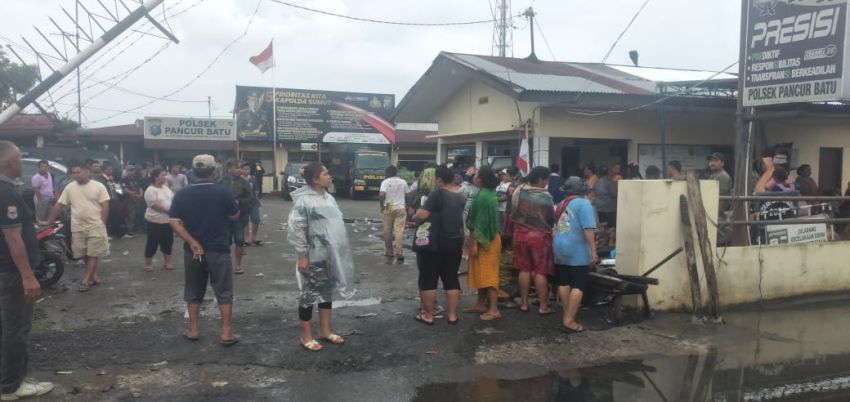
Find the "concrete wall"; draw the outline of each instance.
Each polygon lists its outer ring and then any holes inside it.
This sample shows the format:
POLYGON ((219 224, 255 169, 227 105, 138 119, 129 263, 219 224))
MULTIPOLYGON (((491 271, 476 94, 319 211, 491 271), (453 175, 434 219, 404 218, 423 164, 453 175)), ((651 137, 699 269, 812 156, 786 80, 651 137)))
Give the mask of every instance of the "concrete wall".
MULTIPOLYGON (((666 180, 625 180, 618 183, 617 270, 622 274, 641 275, 685 243, 680 217, 680 195, 687 193, 685 182, 666 180)), ((659 278, 660 282, 659 286, 652 286, 649 295, 650 303, 654 309, 667 310, 682 310, 691 305, 691 299, 685 254, 684 251, 654 272, 651 277, 659 278)), ((716 181, 700 181, 706 213, 710 221, 717 222, 719 188, 716 181)), ((716 227, 709 224, 709 237, 713 246, 716 238, 716 227)), ((698 269, 702 272, 702 261, 697 257, 698 269)), ((697 245, 695 230, 692 236, 697 245)))
POLYGON ((843 119, 810 117, 801 119, 787 120, 770 120, 765 122, 764 126, 765 140, 768 146, 783 142, 793 142, 797 155, 797 159, 793 161, 794 167, 803 164, 811 164, 813 172, 812 177, 817 180, 819 173, 819 159, 821 147, 828 147, 843 148, 842 191, 847 190, 844 186, 850 178, 850 130, 850 119, 843 119))
POLYGON ((482 133, 515 130, 520 122, 531 118, 536 104, 530 103, 519 103, 519 110, 522 116, 522 120, 518 116, 517 105, 513 99, 490 87, 479 82, 472 82, 462 88, 441 108, 438 119, 440 135, 451 135, 461 133, 482 133), (489 100, 485 104, 479 104, 479 99, 485 97, 489 100))
MULTIPOLYGON (((850 261, 850 242, 837 242, 766 246, 730 247, 716 248, 716 228, 710 222, 717 222, 718 187, 715 181, 701 181, 701 187, 709 221, 709 236, 715 263, 722 307, 807 295, 845 291, 850 288, 850 270, 846 269, 846 261, 850 261)), ((683 232, 679 215, 679 195, 686 193, 686 183, 660 180, 620 181, 618 195, 617 268, 620 273, 638 275, 643 273, 683 244, 683 232)), ((685 257, 682 253, 651 274, 660 280, 660 285, 651 287, 649 295, 652 308, 662 310, 689 310, 692 303, 685 257)), ((697 253, 703 300, 708 301, 701 260, 697 253)))
MULTIPOLYGON (((660 144, 660 128, 655 111, 640 111, 599 116, 582 116, 569 113, 559 109, 543 108, 537 134, 554 138, 611 139, 630 139, 628 157, 628 162, 637 162, 637 144, 660 144)), ((730 145, 734 144, 734 111, 722 112, 699 111, 697 112, 669 112, 667 116, 667 144, 730 145)))

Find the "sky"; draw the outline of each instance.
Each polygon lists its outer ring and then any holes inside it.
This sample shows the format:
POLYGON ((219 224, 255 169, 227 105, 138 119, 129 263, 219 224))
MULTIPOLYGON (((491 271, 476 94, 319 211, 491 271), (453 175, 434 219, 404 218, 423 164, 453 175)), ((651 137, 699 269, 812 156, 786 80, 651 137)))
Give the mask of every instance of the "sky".
MULTIPOLYGON (((493 23, 439 27, 398 26, 354 21, 293 8, 270 0, 167 0, 152 13, 172 30, 181 43, 170 43, 143 19, 86 62, 81 69, 83 126, 89 128, 128 124, 146 116, 231 117, 236 85, 261 86, 395 94, 398 103, 441 51, 487 55, 493 54, 493 23), (260 53, 274 39, 275 69, 262 74, 247 58, 260 53)), ((694 69, 719 71, 738 59, 740 2, 731 0, 651 0, 616 46, 607 62, 611 64, 630 64, 628 51, 639 50, 641 66, 694 69)), ((511 0, 511 13, 518 15, 531 5, 536 13, 536 55, 543 60, 599 63, 645 0, 511 0)), ((291 3, 348 16, 412 23, 443 23, 492 19, 491 2, 497 0, 286 0, 291 3)), ((41 52, 54 58, 55 53, 32 26, 38 27, 60 47, 63 42, 48 17, 52 17, 66 32, 74 26, 61 10, 62 6, 73 14, 75 0, 0 0, 5 18, 0 27, 0 45, 13 45, 27 62, 36 64, 36 56, 23 47, 23 36, 41 52)), ((76 121, 76 77, 66 77, 38 101, 47 108, 76 121)), ((530 31, 527 19, 518 17, 513 20, 513 45, 507 54, 522 58, 530 53, 530 31)), ((92 13, 106 15, 96 0, 80 0, 92 13)), ((118 0, 100 0, 110 7, 118 0)), ((139 3, 134 0, 124 0, 129 7, 139 3)), ((62 63, 48 58, 55 69, 62 63)), ((44 77, 51 72, 42 62, 44 77)), ((108 29, 109 21, 99 20, 108 29)))

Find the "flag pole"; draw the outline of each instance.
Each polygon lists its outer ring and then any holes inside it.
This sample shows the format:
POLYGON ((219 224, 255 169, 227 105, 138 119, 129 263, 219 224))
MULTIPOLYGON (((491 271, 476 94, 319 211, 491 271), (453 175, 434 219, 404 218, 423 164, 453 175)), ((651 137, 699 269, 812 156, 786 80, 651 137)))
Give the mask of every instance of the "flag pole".
POLYGON ((273 190, 278 190, 278 176, 279 174, 277 164, 277 152, 276 119, 276 88, 275 75, 276 65, 273 44, 273 38, 272 41, 272 76, 273 103, 272 108, 273 116, 271 128, 271 133, 273 141, 273 160, 272 164, 273 172, 273 190))

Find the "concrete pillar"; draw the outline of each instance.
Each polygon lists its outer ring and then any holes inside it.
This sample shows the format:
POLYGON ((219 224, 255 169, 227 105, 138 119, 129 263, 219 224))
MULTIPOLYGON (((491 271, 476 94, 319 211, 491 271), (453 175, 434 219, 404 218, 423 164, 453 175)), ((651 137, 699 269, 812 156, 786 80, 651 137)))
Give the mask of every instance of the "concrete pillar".
POLYGON ((475 162, 474 162, 476 166, 481 166, 486 162, 484 158, 484 152, 485 142, 480 140, 475 142, 475 162))
POLYGON ((441 138, 437 138, 437 152, 436 157, 435 159, 437 164, 439 165, 443 163, 443 146, 441 138))
POLYGON ((550 138, 541 136, 535 136, 532 150, 533 166, 549 166, 549 157, 550 149, 549 151, 550 138))
POLYGON ((42 135, 37 135, 36 138, 36 145, 35 143, 36 148, 43 148, 44 146, 44 136, 42 135))

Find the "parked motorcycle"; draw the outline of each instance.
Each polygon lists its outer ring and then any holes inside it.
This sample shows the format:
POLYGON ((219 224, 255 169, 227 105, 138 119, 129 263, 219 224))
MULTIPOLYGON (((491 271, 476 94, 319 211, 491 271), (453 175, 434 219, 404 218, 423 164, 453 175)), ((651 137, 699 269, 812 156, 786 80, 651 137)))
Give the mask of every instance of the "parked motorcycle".
POLYGON ((34 269, 35 276, 42 288, 51 286, 58 282, 64 273, 65 262, 70 258, 71 253, 67 243, 65 235, 62 234, 63 224, 59 222, 55 222, 49 225, 36 227, 36 237, 38 241, 39 250, 41 261, 34 269))

